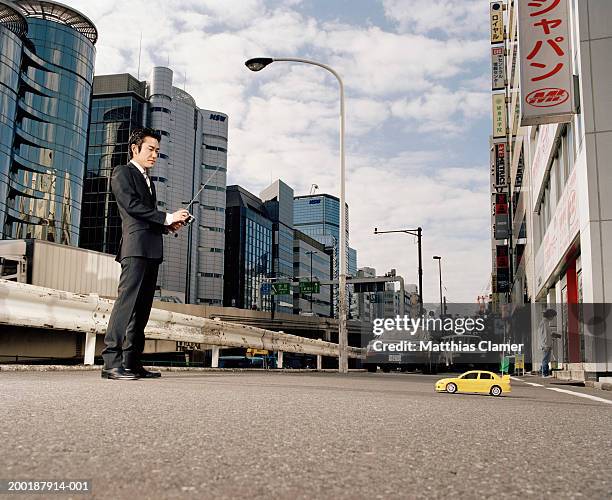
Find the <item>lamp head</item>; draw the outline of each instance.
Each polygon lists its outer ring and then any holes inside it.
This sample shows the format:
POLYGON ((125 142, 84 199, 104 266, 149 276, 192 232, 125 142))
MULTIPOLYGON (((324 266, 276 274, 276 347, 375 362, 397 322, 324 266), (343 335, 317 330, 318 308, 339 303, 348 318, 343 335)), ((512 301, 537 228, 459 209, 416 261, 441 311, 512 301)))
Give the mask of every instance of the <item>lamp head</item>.
POLYGON ((440 256, 433 256, 433 259, 436 260, 441 260, 442 257, 440 256))
POLYGON ((245 62, 246 67, 250 70, 256 72, 261 70, 274 61, 272 58, 252 58, 245 62))

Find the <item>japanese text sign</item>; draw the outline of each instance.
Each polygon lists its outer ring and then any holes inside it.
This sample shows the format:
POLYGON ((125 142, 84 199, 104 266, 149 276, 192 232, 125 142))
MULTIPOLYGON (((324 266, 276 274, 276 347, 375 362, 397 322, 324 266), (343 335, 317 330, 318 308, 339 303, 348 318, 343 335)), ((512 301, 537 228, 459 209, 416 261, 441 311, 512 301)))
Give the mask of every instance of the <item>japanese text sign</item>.
POLYGON ((573 78, 571 63, 569 5, 569 0, 518 0, 521 95, 521 126, 551 123, 558 123, 570 121, 574 113, 573 78))
POLYGON ((500 90, 504 89, 505 85, 506 73, 504 51, 504 46, 495 46, 491 48, 491 58, 492 80, 492 90, 500 90))
POLYGON ((493 125, 493 138, 501 138, 506 136, 507 120, 507 115, 505 98, 505 94, 493 94, 492 97, 493 125))
POLYGON ((491 34, 491 43, 499 43, 504 41, 503 9, 503 3, 499 1, 495 2, 490 2, 490 12, 491 34))

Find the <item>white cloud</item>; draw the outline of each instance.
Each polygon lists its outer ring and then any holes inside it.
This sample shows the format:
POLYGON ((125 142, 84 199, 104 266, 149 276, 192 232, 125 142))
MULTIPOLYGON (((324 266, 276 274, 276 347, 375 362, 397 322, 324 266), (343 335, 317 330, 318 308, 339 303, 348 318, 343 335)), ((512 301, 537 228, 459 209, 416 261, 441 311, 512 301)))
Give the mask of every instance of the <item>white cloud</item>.
POLYGON ((412 31, 418 33, 429 33, 433 32, 445 34, 451 38, 455 35, 482 35, 487 33, 488 25, 482 19, 487 19, 489 2, 484 0, 382 0, 386 16, 398 23, 400 30, 405 31, 412 31))
POLYGON ((348 193, 351 213, 351 243, 358 242, 358 261, 374 263, 379 275, 394 267, 408 282, 417 283, 417 248, 413 237, 403 234, 373 235, 374 227, 385 230, 413 229, 421 224, 423 233, 424 296, 426 301, 435 301, 437 296, 437 266, 432 261, 432 255, 442 255, 444 259, 445 283, 449 289, 449 300, 472 302, 490 271, 490 256, 488 235, 490 199, 486 191, 481 190, 483 176, 487 180, 488 167, 453 169, 440 172, 432 168, 438 159, 426 152, 412 157, 393 158, 387 162, 369 160, 365 158, 353 160, 348 193), (408 172, 400 167, 410 161, 408 172))
POLYGON ((420 91, 429 88, 433 81, 442 80, 469 73, 473 64, 486 58, 487 46, 477 41, 461 40, 444 41, 417 34, 400 34, 384 31, 377 27, 358 29, 344 26, 328 25, 317 39, 318 46, 326 48, 329 53, 330 64, 338 68, 348 83, 349 87, 369 95, 379 95, 420 91))
POLYGON ((418 130, 422 132, 438 131, 443 132, 458 132, 465 129, 465 122, 485 116, 490 112, 490 92, 479 92, 463 90, 453 91, 447 88, 437 86, 415 97, 399 99, 392 104, 391 109, 394 116, 416 122, 418 130))
POLYGON ((230 115, 228 183, 237 183, 256 194, 277 177, 283 179, 299 194, 307 194, 312 183, 319 184, 320 191, 338 195, 338 86, 334 78, 322 69, 298 64, 276 63, 258 73, 249 72, 243 62, 257 56, 309 58, 332 65, 344 78, 347 102, 347 193, 351 216, 351 244, 359 251, 359 265, 376 267, 381 274, 394 266, 407 280, 416 282, 416 245, 404 235, 373 237, 373 227, 394 229, 422 224, 424 232, 425 300, 437 300, 437 267, 430 260, 434 253, 443 254, 445 279, 451 300, 473 300, 490 272, 488 167, 447 168, 446 159, 453 154, 448 132, 471 132, 471 125, 489 112, 488 76, 479 71, 488 67, 488 1, 462 0, 460 8, 451 0, 383 0, 385 13, 398 29, 325 22, 303 14, 300 0, 246 0, 234 3, 223 0, 135 0, 131 2, 74 0, 70 4, 92 18, 101 35, 97 47, 96 73, 130 72, 136 75, 140 34, 142 29, 141 79, 145 79, 154 65, 169 65, 175 71, 175 85, 181 87, 186 73, 186 89, 202 108, 224 111, 230 115), (431 143, 446 149, 429 150, 413 131, 427 132, 431 143), (143 11, 154 13, 143 23, 143 11))

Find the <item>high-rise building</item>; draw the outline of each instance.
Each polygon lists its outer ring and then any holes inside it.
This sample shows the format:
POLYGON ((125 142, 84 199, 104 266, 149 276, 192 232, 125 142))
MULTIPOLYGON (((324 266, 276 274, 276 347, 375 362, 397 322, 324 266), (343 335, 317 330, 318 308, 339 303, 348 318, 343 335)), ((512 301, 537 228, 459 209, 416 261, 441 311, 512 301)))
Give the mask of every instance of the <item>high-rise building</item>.
POLYGON ((93 23, 81 13, 64 5, 49 1, 16 0, 12 2, 0 1, 0 237, 4 239, 21 238, 37 238, 72 245, 78 244, 90 101, 93 79, 97 30, 93 23))
MULTIPOLYGON (((294 249, 293 206, 294 194, 293 189, 278 179, 260 193, 260 198, 264 203, 268 216, 273 222, 274 235, 273 240, 273 278, 287 278, 291 279, 295 276, 294 271, 294 249)), ((291 314, 294 308, 294 304, 289 302, 282 296, 274 296, 276 311, 291 314)))
POLYGON ((129 160, 128 147, 128 140, 134 129, 146 125, 146 84, 127 74, 94 76, 92 104, 90 118, 87 164, 84 186, 79 247, 111 254, 117 254, 121 237, 121 221, 111 188, 111 177, 114 167, 127 164, 129 160))
MULTIPOLYGON (((326 194, 318 195, 306 195, 294 197, 294 218, 293 223, 295 228, 321 242, 329 246, 332 244, 338 245, 339 240, 340 218, 340 206, 339 199, 334 196, 326 194)), ((347 247, 349 240, 349 212, 347 207, 346 235, 347 247)))
MULTIPOLYGON (((340 220, 340 203, 337 197, 327 194, 305 195, 294 197, 294 227, 325 245, 333 254, 332 262, 333 270, 332 275, 334 279, 339 279, 339 250, 340 220)), ((357 255, 355 250, 349 247, 349 209, 346 205, 346 249, 347 275, 355 275, 357 271, 357 255)), ((349 287, 347 299, 349 306, 349 314, 356 313, 356 304, 352 295, 351 287, 349 287)), ((338 295, 336 287, 333 297, 335 315, 337 315, 338 306, 337 301, 338 295)))
POLYGON ((199 108, 189 94, 173 85, 173 72, 168 67, 154 67, 147 81, 140 81, 128 74, 95 76, 85 191, 85 208, 82 221, 83 247, 115 254, 122 234, 115 201, 110 189, 110 177, 115 166, 129 162, 127 143, 131 131, 137 126, 147 126, 161 133, 160 153, 156 165, 151 172, 151 180, 155 182, 159 210, 172 212, 184 206, 196 196, 194 204, 189 208, 196 219, 192 225, 180 231, 176 238, 164 238, 164 262, 160 268, 158 279, 158 298, 204 304, 221 305, 223 301, 223 280, 225 232, 225 194, 227 159, 228 120, 226 114, 199 108))
POLYGON ((273 263, 273 222, 269 217, 264 203, 256 196, 239 186, 233 185, 227 187, 225 247, 227 251, 225 255, 224 286, 224 306, 271 311, 271 295, 263 292, 263 286, 272 275, 273 263))
MULTIPOLYGON (((326 251, 326 246, 298 230, 294 230, 293 263, 293 274, 295 280, 312 282, 331 279, 331 265, 332 255, 326 251)), ((318 316, 333 317, 332 296, 329 285, 321 285, 319 293, 301 293, 298 289, 294 290, 293 307, 294 314, 312 313, 318 316)))
MULTIPOLYGON (((540 2, 498 2, 508 36, 497 48, 507 77, 500 80, 507 107, 502 106, 495 119, 508 124, 493 141, 492 161, 494 209, 493 246, 493 305, 510 300, 515 304, 536 303, 557 309, 556 334, 553 338, 551 362, 561 377, 588 378, 612 373, 612 332, 607 321, 592 322, 588 308, 578 304, 612 303, 612 197, 608 196, 612 176, 608 167, 612 141, 612 63, 612 25, 602 20, 612 19, 612 2, 600 1, 562 0, 543 8, 540 2)), ((542 360, 541 343, 533 327, 533 365, 537 370, 542 360)), ((533 321, 541 320, 541 312, 533 321)))

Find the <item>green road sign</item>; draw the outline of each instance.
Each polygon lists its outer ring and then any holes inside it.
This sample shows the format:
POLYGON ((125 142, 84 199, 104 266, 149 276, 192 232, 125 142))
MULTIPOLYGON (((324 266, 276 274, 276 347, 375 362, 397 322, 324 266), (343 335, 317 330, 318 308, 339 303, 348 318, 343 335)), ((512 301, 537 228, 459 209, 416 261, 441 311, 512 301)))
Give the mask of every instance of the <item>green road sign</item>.
POLYGON ((320 293, 320 283, 318 282, 301 282, 299 283, 300 293, 309 294, 316 294, 320 293))
POLYGON ((286 295, 291 294, 291 284, 289 283, 272 283, 272 295, 286 295))

